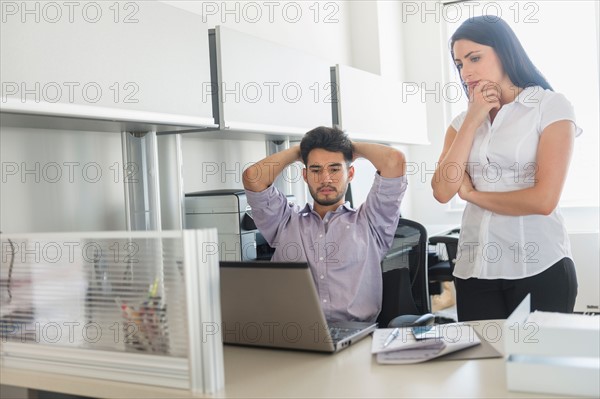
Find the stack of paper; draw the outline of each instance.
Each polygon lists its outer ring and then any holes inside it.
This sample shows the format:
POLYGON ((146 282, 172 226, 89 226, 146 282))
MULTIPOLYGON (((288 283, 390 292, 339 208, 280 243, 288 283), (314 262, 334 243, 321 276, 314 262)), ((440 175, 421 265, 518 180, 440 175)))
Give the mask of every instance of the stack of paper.
POLYGON ((401 328, 399 336, 388 345, 384 347, 384 343, 394 329, 379 329, 375 331, 372 342, 372 353, 377 355, 377 362, 383 364, 408 364, 422 362, 480 344, 480 340, 471 326, 461 323, 452 323, 434 326, 417 340, 411 328, 401 328))

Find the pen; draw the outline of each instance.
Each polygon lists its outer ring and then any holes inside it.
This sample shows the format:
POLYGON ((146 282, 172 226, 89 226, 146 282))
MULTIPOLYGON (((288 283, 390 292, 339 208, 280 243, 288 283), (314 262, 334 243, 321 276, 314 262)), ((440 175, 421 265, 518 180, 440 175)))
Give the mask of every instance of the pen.
POLYGON ((395 327, 386 339, 383 345, 383 348, 385 348, 398 337, 400 333, 400 329, 395 327))

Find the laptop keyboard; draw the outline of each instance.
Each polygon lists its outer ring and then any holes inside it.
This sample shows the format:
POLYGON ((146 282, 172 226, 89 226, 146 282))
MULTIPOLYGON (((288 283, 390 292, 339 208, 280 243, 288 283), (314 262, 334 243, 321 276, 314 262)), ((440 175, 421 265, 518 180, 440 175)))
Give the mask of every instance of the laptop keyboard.
POLYGON ((352 335, 361 331, 361 329, 351 328, 333 327, 329 327, 329 331, 332 339, 334 343, 342 340, 352 335))

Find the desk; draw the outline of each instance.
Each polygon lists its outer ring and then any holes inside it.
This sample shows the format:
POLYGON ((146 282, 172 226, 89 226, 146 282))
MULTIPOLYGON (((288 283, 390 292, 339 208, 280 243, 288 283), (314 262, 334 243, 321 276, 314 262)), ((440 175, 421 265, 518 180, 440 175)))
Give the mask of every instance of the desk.
MULTIPOLYGON (((531 393, 507 392, 504 358, 474 360, 434 361, 411 365, 379 365, 370 353, 371 337, 368 337, 337 354, 326 354, 229 346, 225 346, 225 389, 213 397, 307 397, 537 397, 531 393)), ((123 383, 103 383, 96 380, 2 368, 0 376, 2 383, 30 388, 101 397, 185 398, 193 396, 187 391, 157 388, 123 383)), ((476 325, 475 329, 480 333, 490 322, 501 328, 503 321, 489 321, 476 325)), ((498 349, 502 349, 502 340, 492 344, 498 349)), ((549 397, 540 393, 539 397, 549 397)))

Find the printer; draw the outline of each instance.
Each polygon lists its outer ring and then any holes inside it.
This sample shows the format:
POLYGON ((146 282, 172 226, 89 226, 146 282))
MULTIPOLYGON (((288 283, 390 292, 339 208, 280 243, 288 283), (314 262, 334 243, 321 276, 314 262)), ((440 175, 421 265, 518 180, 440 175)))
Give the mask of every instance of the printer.
POLYGON ((223 190, 203 191, 185 194, 185 228, 190 229, 217 228, 219 241, 218 243, 219 259, 225 261, 236 261, 269 260, 273 254, 274 250, 267 243, 256 227, 252 218, 251 209, 247 202, 245 190, 237 189, 227 189, 223 190))

